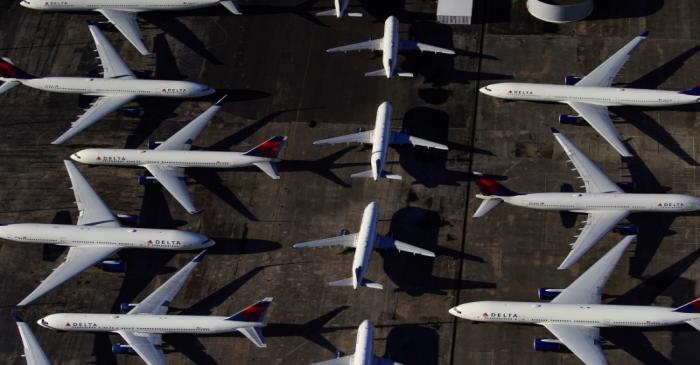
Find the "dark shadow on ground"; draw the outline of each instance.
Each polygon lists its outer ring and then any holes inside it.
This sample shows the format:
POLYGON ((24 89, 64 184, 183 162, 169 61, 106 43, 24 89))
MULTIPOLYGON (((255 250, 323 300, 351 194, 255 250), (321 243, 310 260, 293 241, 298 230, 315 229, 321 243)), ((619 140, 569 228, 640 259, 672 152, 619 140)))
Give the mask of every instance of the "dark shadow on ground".
POLYGON ((351 146, 333 153, 325 157, 314 160, 283 160, 278 165, 278 170, 280 173, 303 172, 311 172, 320 176, 342 187, 349 188, 351 185, 346 182, 335 174, 334 170, 364 166, 368 166, 370 162, 356 163, 338 163, 337 161, 350 151, 356 148, 351 146))
MULTIPOLYGON (((437 329, 429 326, 413 325, 399 325, 391 329, 386 339, 386 348, 384 357, 406 365, 437 365, 439 357, 439 334, 437 329)), ((375 346, 379 345, 375 343, 375 346)))
POLYGON ((390 16, 395 16, 399 21, 401 23, 411 24, 420 21, 435 21, 435 13, 426 13, 407 11, 406 8, 406 0, 388 0, 379 2, 371 0, 360 0, 359 2, 363 10, 359 10, 374 18, 378 22, 383 22, 390 16))
POLYGON ((599 0, 594 1, 595 6, 593 12, 586 20, 618 19, 637 18, 647 17, 659 11, 664 6, 664 0, 619 0, 615 1, 599 0))
POLYGON ((253 221, 258 221, 258 219, 245 205, 237 196, 237 195, 226 186, 216 170, 210 169, 187 169, 187 176, 193 179, 196 183, 201 185, 242 215, 247 219, 253 221))

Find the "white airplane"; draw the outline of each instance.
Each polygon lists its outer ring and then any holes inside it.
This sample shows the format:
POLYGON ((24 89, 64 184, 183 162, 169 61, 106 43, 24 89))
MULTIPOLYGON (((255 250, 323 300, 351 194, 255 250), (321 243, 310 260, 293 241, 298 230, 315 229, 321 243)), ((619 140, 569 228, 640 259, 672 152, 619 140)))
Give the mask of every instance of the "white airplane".
POLYGON ((139 180, 141 184, 146 184, 152 181, 162 184, 185 209, 191 214, 202 212, 195 205, 188 192, 184 177, 184 168, 233 168, 249 166, 255 166, 259 168, 273 179, 279 179, 275 164, 280 161, 279 156, 284 148, 287 138, 283 136, 275 136, 246 152, 189 151, 193 142, 221 107, 223 98, 200 115, 179 131, 164 142, 151 143, 152 150, 108 149, 85 149, 71 155, 71 159, 77 162, 94 165, 139 166, 146 168, 152 175, 152 177, 141 176, 139 180))
POLYGON ((379 357, 373 354, 374 327, 369 320, 364 320, 358 328, 356 340, 356 345, 354 354, 311 364, 312 365, 401 365, 403 364, 384 358, 379 357))
POLYGON ((480 92, 490 96, 512 100, 551 102, 568 104, 578 115, 560 115, 559 122, 565 124, 577 123, 581 118, 589 123, 621 156, 628 157, 633 156, 621 140, 619 133, 613 124, 609 114, 608 107, 613 106, 636 106, 649 107, 670 106, 696 103, 700 102, 700 86, 682 92, 612 87, 614 78, 638 47, 648 37, 646 32, 631 41, 585 77, 566 76, 565 85, 526 83, 502 83, 489 85, 481 88, 480 92))
POLYGON ((548 329, 557 339, 535 339, 533 345, 537 351, 560 351, 565 346, 587 365, 599 365, 608 364, 600 345, 599 329, 607 327, 651 327, 675 325, 687 323, 700 331, 700 298, 677 308, 601 304, 602 289, 615 266, 635 236, 627 236, 564 290, 541 288, 539 292, 540 299, 551 300, 551 303, 529 302, 483 301, 462 304, 449 310, 449 313, 457 317, 477 322, 498 322, 541 325, 548 329))
POLYGON ((4 58, 0 60, 0 81, 4 82, 0 88, 0 94, 8 91, 19 85, 23 85, 36 89, 51 92, 78 94, 98 97, 88 109, 72 124, 70 129, 51 144, 61 144, 97 122, 102 118, 138 98, 144 97, 192 98, 213 94, 215 90, 206 85, 185 81, 152 80, 138 79, 132 71, 120 57, 96 25, 90 23, 89 28, 95 42, 97 51, 103 67, 103 78, 73 77, 35 77, 21 70, 14 65, 11 60, 4 58))
POLYGON ((611 230, 629 234, 636 234, 636 226, 618 226, 619 222, 626 218, 629 214, 639 212, 663 212, 674 213, 694 211, 700 209, 700 198, 688 195, 674 194, 654 194, 626 193, 601 170, 575 145, 566 137, 555 129, 551 129, 555 137, 580 175, 585 187, 585 193, 571 192, 519 194, 509 190, 495 181, 480 177, 476 182, 482 193, 475 196, 483 200, 473 217, 482 217, 502 202, 521 207, 535 209, 565 211, 588 214, 585 225, 572 246, 572 250, 558 269, 568 269, 573 265, 603 237, 611 230))
POLYGON ((50 361, 28 325, 24 321, 18 314, 14 314, 13 316, 15 320, 22 340, 24 351, 23 357, 26 359, 27 365, 51 365, 50 361))
POLYGON ((190 274, 202 259, 204 252, 202 252, 141 302, 129 306, 130 310, 124 314, 61 313, 49 315, 36 322, 43 327, 59 331, 86 332, 106 332, 119 334, 129 345, 117 344, 113 346, 113 353, 137 353, 148 365, 166 365, 167 361, 162 350, 162 334, 187 334, 204 335, 226 333, 238 331, 251 341, 258 347, 266 347, 261 328, 265 326, 264 317, 273 298, 266 298, 229 317, 217 316, 167 315, 169 305, 190 274))
POLYGON ((403 251, 430 257, 436 257, 433 252, 399 241, 391 237, 378 235, 376 231, 376 226, 378 221, 379 209, 379 205, 375 202, 371 202, 364 210, 359 233, 350 234, 345 230, 341 231, 341 235, 336 237, 295 244, 292 246, 295 248, 312 248, 336 246, 340 246, 348 248, 355 248, 355 253, 353 259, 353 265, 352 277, 336 281, 329 283, 330 286, 352 286, 355 290, 361 287, 366 287, 376 289, 383 289, 383 285, 376 283, 364 277, 368 269, 373 249, 383 250, 392 249, 403 251))
POLYGON ((365 76, 385 76, 389 78, 395 75, 403 77, 413 77, 412 73, 402 71, 398 70, 396 65, 399 51, 416 51, 450 54, 454 54, 453 50, 430 45, 410 40, 399 40, 399 23, 396 17, 390 16, 385 20, 384 33, 383 39, 377 39, 345 46, 328 49, 328 53, 366 50, 381 51, 383 55, 382 58, 383 69, 366 73, 365 76))
POLYGON ((364 14, 357 12, 348 12, 347 9, 349 4, 349 0, 334 0, 334 5, 335 5, 334 9, 318 12, 315 14, 318 16, 334 16, 340 18, 344 16, 355 17, 362 17, 364 14))
POLYGON ((71 161, 64 161, 71 182, 79 212, 77 225, 68 225, 29 223, 23 223, 0 225, 0 238, 21 243, 43 243, 69 247, 65 260, 32 292, 17 305, 25 306, 88 268, 97 264, 118 270, 124 265, 112 260, 102 261, 124 248, 137 248, 171 250, 190 250, 206 248, 215 245, 214 241, 198 233, 174 230, 134 228, 123 227, 119 218, 130 218, 123 216, 116 216, 99 197, 76 167, 71 161))
POLYGON ((21 0, 20 4, 24 7, 37 10, 58 11, 95 11, 100 13, 123 34, 132 45, 143 55, 152 54, 145 44, 143 37, 138 25, 137 18, 138 13, 150 11, 173 11, 190 10, 213 6, 220 4, 237 16, 241 13, 236 3, 231 0, 190 0, 186 1, 176 0, 121 0, 117 2, 109 0, 68 0, 54 1, 32 0, 21 0))
POLYGON ((374 129, 369 131, 361 131, 353 134, 320 140, 313 142, 314 145, 329 144, 352 143, 372 143, 371 163, 372 169, 364 172, 352 174, 350 178, 372 178, 375 182, 380 178, 384 178, 402 180, 401 176, 384 171, 389 144, 410 144, 414 146, 423 146, 429 148, 434 148, 444 150, 448 150, 448 146, 412 136, 405 133, 395 132, 391 131, 392 107, 389 102, 384 102, 378 107, 374 129))

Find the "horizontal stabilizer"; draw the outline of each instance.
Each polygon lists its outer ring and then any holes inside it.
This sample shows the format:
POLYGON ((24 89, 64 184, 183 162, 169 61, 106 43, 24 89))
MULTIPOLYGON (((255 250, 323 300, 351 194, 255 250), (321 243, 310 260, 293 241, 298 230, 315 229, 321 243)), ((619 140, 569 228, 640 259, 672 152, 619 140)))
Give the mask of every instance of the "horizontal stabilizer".
MULTIPOLYGON (((349 177, 353 178, 373 178, 373 172, 372 170, 368 170, 363 172, 353 174, 349 177)), ((389 173, 385 171, 382 171, 379 177, 384 178, 396 180, 402 180, 402 176, 394 174, 389 173)))
POLYGON ((380 70, 372 71, 368 72, 364 74, 364 76, 371 77, 376 77, 387 76, 387 72, 383 69, 378 69, 380 70))
POLYGON ((21 82, 17 81, 7 81, 0 86, 0 95, 9 91, 13 89, 21 84, 21 82))
POLYGON ((476 218, 485 216, 489 212, 502 202, 502 200, 497 198, 489 198, 482 195, 477 195, 477 198, 485 198, 485 199, 478 208, 476 212, 472 216, 476 218))
POLYGON ((318 16, 336 16, 336 10, 334 9, 329 9, 331 10, 321 11, 316 13, 315 15, 318 16))
MULTIPOLYGON (((383 285, 375 282, 369 279, 363 278, 361 282, 358 286, 361 287, 366 287, 374 289, 383 289, 383 285)), ((353 286, 353 278, 351 277, 349 278, 343 279, 335 281, 328 283, 329 286, 353 286)))
POLYGON ((700 331, 700 319, 692 319, 685 322, 687 323, 696 329, 700 331))
POLYGON ((238 328, 237 330, 252 342, 259 348, 263 348, 267 347, 264 341, 264 337, 262 331, 262 327, 244 327, 242 328, 238 328))
POLYGON ((379 289, 379 290, 383 289, 383 285, 375 282, 371 280, 364 278, 363 279, 360 286, 375 289, 379 289))
POLYGON ((224 0, 219 2, 219 3, 232 13, 235 15, 241 15, 242 13, 239 8, 237 4, 234 1, 230 0, 224 0))
POLYGON ((353 286, 353 278, 351 277, 349 278, 343 279, 331 282, 328 283, 329 286, 353 286))
POLYGON ((258 162, 253 164, 269 176, 270 178, 275 179, 280 179, 280 176, 278 174, 277 169, 277 165, 273 163, 269 162, 258 162))

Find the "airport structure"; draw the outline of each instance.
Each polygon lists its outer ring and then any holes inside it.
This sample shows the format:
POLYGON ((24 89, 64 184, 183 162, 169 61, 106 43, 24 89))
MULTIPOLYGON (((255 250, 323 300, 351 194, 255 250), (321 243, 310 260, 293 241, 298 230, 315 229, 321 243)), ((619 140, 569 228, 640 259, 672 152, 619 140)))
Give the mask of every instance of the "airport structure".
POLYGON ((10 364, 292 364, 310 365, 605 364, 695 364, 700 337, 698 184, 700 92, 697 24, 700 12, 695 0, 594 2, 590 1, 334 1, 137 0, 18 1, 0 4, 0 270, 0 362, 10 364))

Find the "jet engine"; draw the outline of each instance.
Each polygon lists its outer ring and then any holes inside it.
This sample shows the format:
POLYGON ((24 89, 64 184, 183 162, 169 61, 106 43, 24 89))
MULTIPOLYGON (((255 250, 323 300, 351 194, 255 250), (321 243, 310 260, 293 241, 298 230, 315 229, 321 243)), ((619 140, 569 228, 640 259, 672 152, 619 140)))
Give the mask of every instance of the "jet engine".
POLYGON ((613 229, 614 232, 623 235, 637 235, 639 232, 639 227, 633 224, 629 224, 627 225, 619 225, 614 228, 613 229))
POLYGON ((134 227, 139 225, 139 216, 135 215, 127 214, 118 214, 116 215, 118 219, 123 225, 130 226, 134 226, 134 227))
POLYGON ((122 302, 119 307, 121 313, 125 314, 127 313, 135 307, 138 303, 130 303, 122 302))
POLYGON ((558 119, 560 124, 577 124, 581 121, 581 117, 577 115, 573 115, 561 114, 558 119))
POLYGON ((156 141, 153 139, 149 139, 148 142, 148 148, 149 150, 153 150, 155 149, 163 143, 160 141, 156 141))
POLYGON ((129 354, 134 355, 137 353, 128 345, 123 345, 118 343, 112 345, 112 353, 115 354, 129 354))
POLYGON ((572 86, 579 82, 582 78, 577 76, 566 75, 564 82, 566 86, 567 85, 572 86))
POLYGON ((563 289, 540 288, 539 288, 538 291, 538 298, 541 300, 546 300, 550 301, 557 297, 563 290, 563 289))
POLYGON ((562 351, 567 348, 559 341, 555 339, 542 339, 538 338, 533 341, 533 346, 536 351, 541 351, 545 352, 554 351, 562 351))
POLYGON ((122 273, 126 271, 126 263, 120 260, 105 260, 95 265, 105 271, 118 273, 122 273))
POLYGON ((139 108, 122 108, 121 110, 123 115, 126 117, 133 118, 138 118, 142 116, 143 112, 143 110, 139 108))
POLYGON ((159 183, 157 182, 159 181, 155 178, 151 176, 143 176, 143 175, 138 177, 138 181, 139 185, 145 186, 146 185, 151 185, 159 183))

